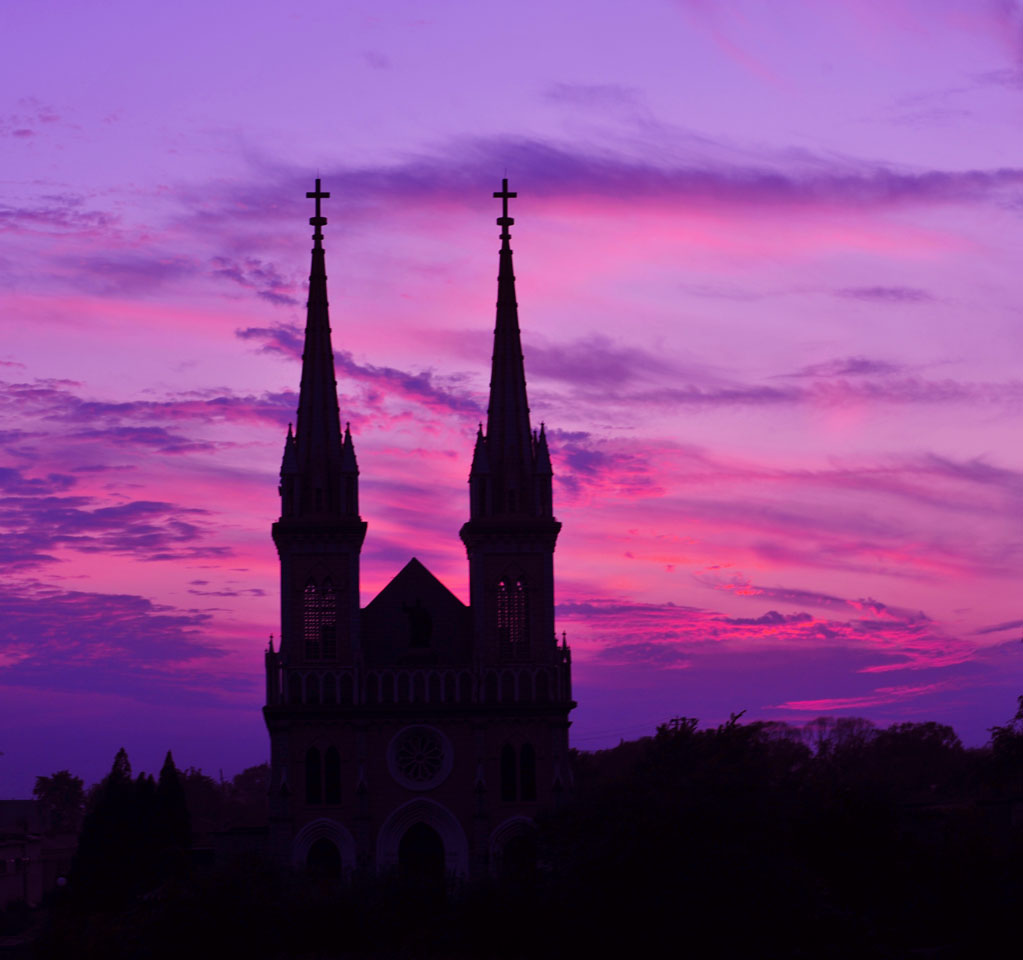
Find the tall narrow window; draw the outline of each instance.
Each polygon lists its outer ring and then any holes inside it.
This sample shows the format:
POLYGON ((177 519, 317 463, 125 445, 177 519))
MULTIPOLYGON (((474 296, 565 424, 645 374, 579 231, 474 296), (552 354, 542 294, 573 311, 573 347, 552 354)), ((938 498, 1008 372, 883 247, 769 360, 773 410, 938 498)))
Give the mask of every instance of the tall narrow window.
POLYGON ((322 802, 322 777, 320 757, 320 752, 314 747, 310 747, 306 754, 305 768, 306 780, 306 804, 318 804, 322 802))
POLYGON ((331 583, 327 579, 319 595, 321 647, 323 659, 335 659, 337 655, 336 610, 336 596, 331 583))
POLYGON ((528 638, 527 623, 527 601, 525 584, 522 578, 507 577, 498 582, 497 593, 497 629, 499 642, 504 646, 518 652, 525 652, 528 638))
POLYGON ((527 743, 522 746, 520 753, 520 791, 522 800, 536 800, 536 756, 535 751, 531 744, 527 743))
POLYGON ((306 659, 335 659, 337 655, 337 640, 336 623, 337 611, 336 596, 331 583, 328 579, 320 590, 311 581, 305 588, 303 600, 303 628, 305 643, 306 659))
POLYGON ((502 748, 500 762, 501 786, 501 801, 514 801, 516 797, 516 760, 514 747, 507 744, 502 748))
POLYGON ((341 804, 341 770, 340 759, 338 751, 333 745, 326 749, 324 760, 324 797, 325 803, 334 805, 341 804))

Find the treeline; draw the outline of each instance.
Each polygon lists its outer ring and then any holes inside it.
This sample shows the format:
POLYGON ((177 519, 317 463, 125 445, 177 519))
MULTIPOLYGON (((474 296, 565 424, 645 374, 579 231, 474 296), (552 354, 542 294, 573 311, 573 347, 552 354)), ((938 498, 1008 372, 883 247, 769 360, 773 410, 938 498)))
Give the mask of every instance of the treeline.
POLYGON ((1023 701, 1011 723, 994 729, 987 748, 966 750, 950 727, 934 723, 901 723, 880 730, 866 720, 824 718, 800 728, 774 723, 742 723, 738 716, 716 728, 699 730, 696 721, 682 717, 658 729, 656 736, 577 759, 577 802, 544 823, 541 844, 557 875, 557 897, 566 916, 579 918, 575 942, 577 949, 651 949, 664 931, 675 930, 679 947, 698 941, 700 956, 915 957, 1000 956, 1005 936, 1015 939, 1014 919, 1023 891, 1020 867, 1023 848, 1023 701))
MULTIPOLYGON (((258 826, 266 823, 266 793, 270 766, 265 763, 247 768, 230 780, 216 780, 194 767, 178 770, 169 751, 160 777, 174 776, 184 795, 193 835, 201 841, 214 832, 233 826, 258 826)), ((91 811, 110 789, 110 783, 130 779, 132 766, 123 748, 117 753, 110 775, 86 790, 82 779, 65 769, 50 776, 37 776, 33 791, 44 828, 50 834, 78 832, 87 811, 91 811)), ((154 779, 143 772, 137 779, 136 788, 143 794, 147 789, 145 782, 154 779)))
POLYGON ((182 857, 182 796, 161 781, 131 777, 124 757, 101 787, 82 828, 82 846, 70 886, 38 948, 38 957, 179 957, 183 953, 271 958, 503 958, 688 954, 701 957, 943 958, 1005 955, 1005 942, 1015 945, 1023 882, 1023 700, 1019 712, 980 749, 965 749, 950 726, 910 722, 881 729, 864 720, 823 718, 801 727, 733 718, 704 730, 691 718, 675 718, 649 737, 574 757, 575 788, 572 800, 541 819, 536 839, 536 870, 482 883, 429 889, 400 877, 358 877, 348 886, 279 873, 257 859, 201 870, 182 857), (86 882, 85 863, 114 856, 128 880, 103 875, 104 899, 76 893, 86 882))

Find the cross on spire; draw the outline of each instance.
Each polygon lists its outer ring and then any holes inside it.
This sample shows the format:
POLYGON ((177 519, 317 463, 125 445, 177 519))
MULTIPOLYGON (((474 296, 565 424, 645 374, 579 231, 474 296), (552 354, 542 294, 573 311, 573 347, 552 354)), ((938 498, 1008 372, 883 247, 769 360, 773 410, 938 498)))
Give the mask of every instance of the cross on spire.
POLYGON ((306 192, 306 197, 315 200, 315 215, 308 221, 315 227, 314 240, 319 241, 323 239, 321 227, 327 223, 327 219, 321 215, 321 199, 330 198, 330 192, 321 192, 321 182, 320 178, 316 178, 315 183, 315 192, 306 192))
POLYGON ((516 221, 508 215, 508 199, 517 197, 517 192, 508 192, 508 181, 505 177, 502 181, 502 191, 493 193, 494 198, 502 199, 502 216, 496 220, 496 223, 503 228, 500 238, 505 241, 510 240, 510 233, 508 229, 516 221))

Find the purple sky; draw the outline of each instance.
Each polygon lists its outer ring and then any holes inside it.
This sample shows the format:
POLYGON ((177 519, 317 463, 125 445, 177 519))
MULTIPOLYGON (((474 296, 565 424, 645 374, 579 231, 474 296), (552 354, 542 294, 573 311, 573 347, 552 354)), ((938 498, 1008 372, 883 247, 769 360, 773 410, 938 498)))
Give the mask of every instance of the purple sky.
POLYGON ((35 776, 66 767, 94 781, 124 744, 137 768, 156 769, 169 746, 180 763, 230 775, 268 755, 262 719, 262 648, 277 629, 277 560, 270 536, 283 435, 296 403, 313 177, 324 179, 328 269, 343 418, 351 421, 362 473, 364 604, 415 554, 465 600, 468 566, 459 540, 473 436, 485 405, 496 284, 500 177, 511 179, 518 292, 533 418, 547 422, 556 475, 558 622, 575 650, 575 746, 607 746, 681 713, 715 724, 735 711, 799 723, 822 713, 950 722, 970 744, 1013 713, 1021 679, 1023 512, 1021 265, 1023 261, 1023 4, 1014 0, 701 0, 346 3, 12 2, 0 11, 0 207, 1 601, 0 796, 28 794, 35 776))

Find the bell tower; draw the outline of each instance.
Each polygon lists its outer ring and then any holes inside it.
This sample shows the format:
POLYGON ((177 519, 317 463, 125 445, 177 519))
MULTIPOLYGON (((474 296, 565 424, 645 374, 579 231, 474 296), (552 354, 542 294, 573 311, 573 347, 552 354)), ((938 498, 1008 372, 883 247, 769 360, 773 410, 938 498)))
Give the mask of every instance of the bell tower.
POLYGON ((330 197, 316 180, 316 190, 306 195, 315 201, 314 232, 300 392, 295 433, 288 429, 280 475, 281 516, 271 529, 281 563, 281 624, 280 655, 289 665, 351 663, 358 651, 359 561, 367 525, 359 515, 357 462, 349 426, 341 433, 329 318, 322 227, 328 222, 321 214, 321 199, 330 197))
POLYGON ((552 515, 552 472, 544 426, 534 433, 530 424, 513 270, 508 200, 516 197, 505 180, 494 197, 502 200, 502 216, 495 221, 502 228, 499 258, 498 293, 486 433, 479 427, 470 474, 470 518, 459 533, 467 550, 470 570, 470 605, 473 612, 475 655, 483 663, 522 662, 549 664, 560 660, 554 629, 554 595, 553 554, 561 524, 552 515))
MULTIPOLYGON (((309 801, 322 800, 318 746, 322 719, 316 714, 328 697, 337 700, 336 676, 350 679, 360 658, 360 554, 367 526, 359 514, 358 469, 350 428, 341 431, 330 329, 322 227, 321 200, 329 197, 316 179, 316 189, 306 195, 315 201, 314 230, 300 390, 295 431, 288 427, 280 473, 280 517, 271 527, 280 562, 281 621, 279 649, 266 651, 267 697, 264 714, 271 741, 270 843, 276 855, 286 860, 296 824, 309 817, 309 801)), ((334 763, 336 752, 324 762, 334 763)))

